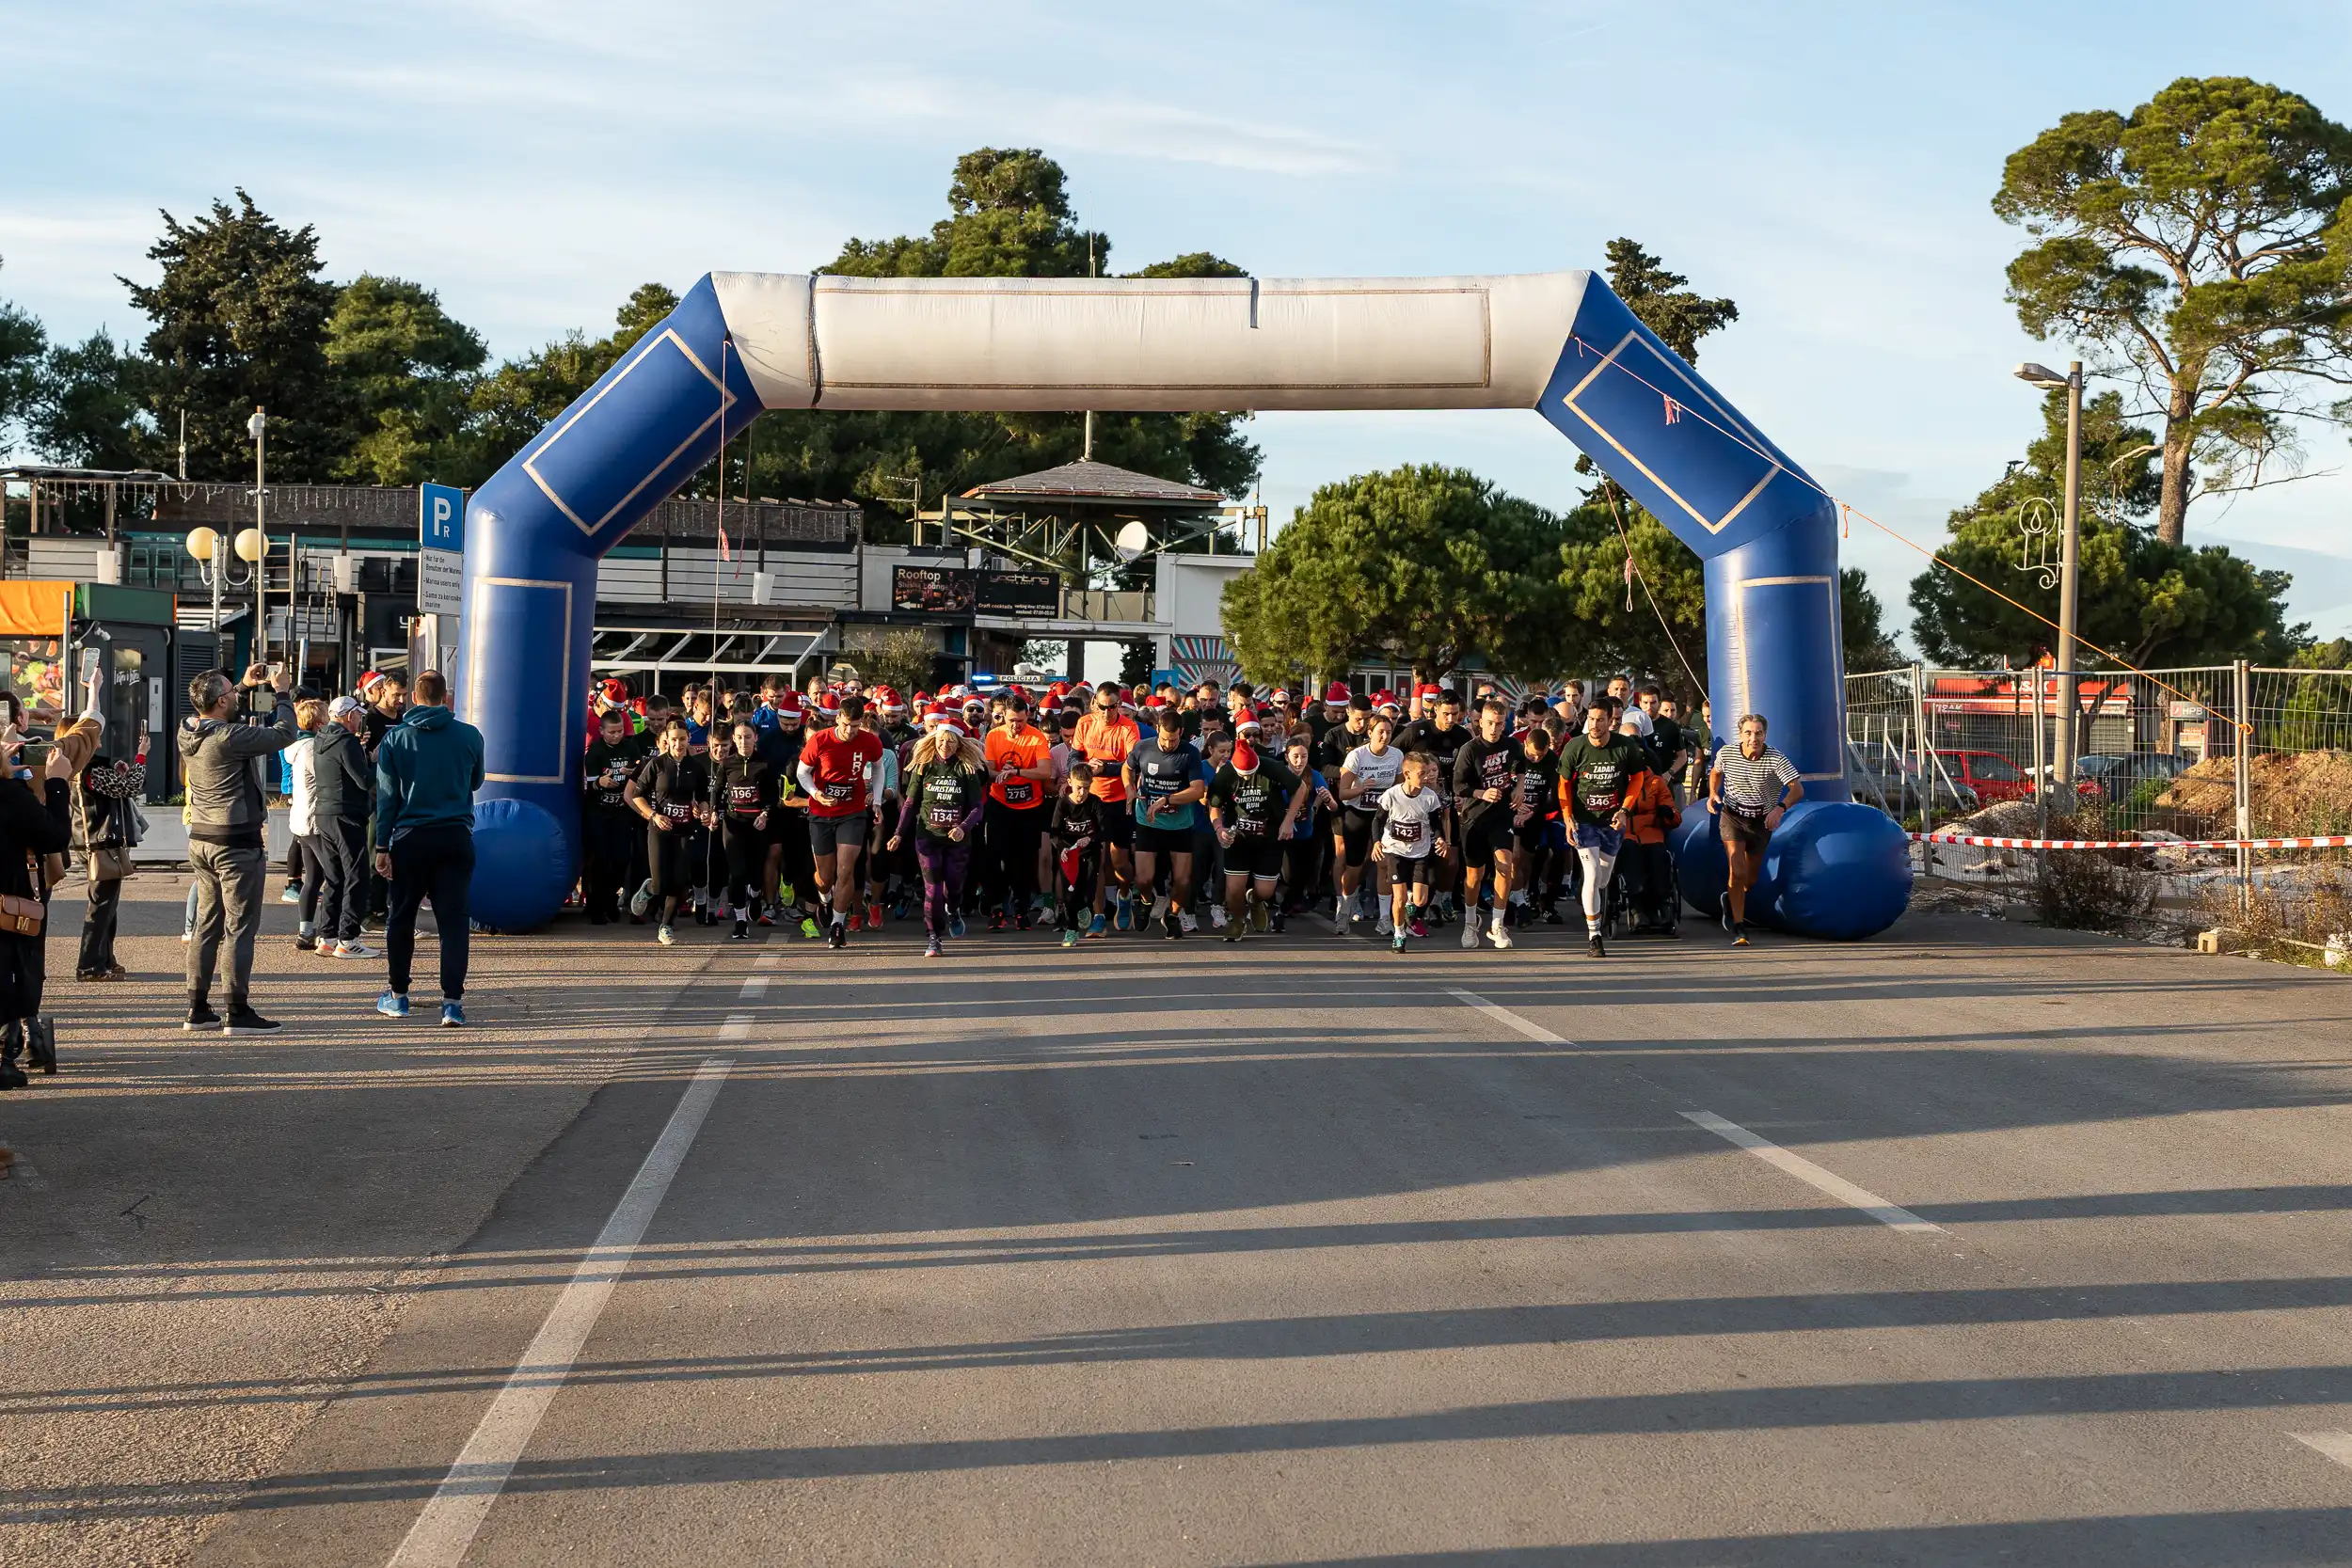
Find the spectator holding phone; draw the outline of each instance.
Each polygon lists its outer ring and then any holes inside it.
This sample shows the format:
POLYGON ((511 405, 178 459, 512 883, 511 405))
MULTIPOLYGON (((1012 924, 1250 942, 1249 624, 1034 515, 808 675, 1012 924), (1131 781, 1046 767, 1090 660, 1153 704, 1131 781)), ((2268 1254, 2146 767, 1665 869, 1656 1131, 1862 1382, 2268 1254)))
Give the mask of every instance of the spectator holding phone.
POLYGON ((189 853, 197 897, 195 927, 187 959, 188 1009, 183 1027, 190 1031, 215 1029, 226 1035, 271 1033, 280 1026, 249 1006, 249 983, 267 867, 266 805, 262 767, 300 736, 284 672, 272 678, 265 664, 254 663, 239 684, 218 670, 199 674, 189 685, 193 714, 177 736, 188 804, 189 853), (271 723, 238 723, 239 696, 267 686, 275 695, 271 723), (227 1019, 210 1006, 210 991, 226 942, 227 1019))

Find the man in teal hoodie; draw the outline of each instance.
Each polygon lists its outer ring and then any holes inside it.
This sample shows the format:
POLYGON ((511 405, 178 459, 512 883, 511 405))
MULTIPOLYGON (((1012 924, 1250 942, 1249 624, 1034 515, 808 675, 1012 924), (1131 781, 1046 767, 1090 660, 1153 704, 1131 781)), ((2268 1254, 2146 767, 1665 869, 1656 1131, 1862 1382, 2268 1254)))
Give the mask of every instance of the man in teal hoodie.
POLYGON ((465 1023, 462 1002, 469 954, 469 892, 474 866, 472 801, 485 780, 485 749, 481 732, 453 716, 446 680, 437 671, 421 673, 411 689, 411 705, 399 723, 387 731, 376 752, 377 871, 390 882, 386 941, 389 985, 377 1003, 379 1013, 406 1017, 416 918, 427 897, 435 911, 440 949, 441 1024, 454 1027, 465 1023))

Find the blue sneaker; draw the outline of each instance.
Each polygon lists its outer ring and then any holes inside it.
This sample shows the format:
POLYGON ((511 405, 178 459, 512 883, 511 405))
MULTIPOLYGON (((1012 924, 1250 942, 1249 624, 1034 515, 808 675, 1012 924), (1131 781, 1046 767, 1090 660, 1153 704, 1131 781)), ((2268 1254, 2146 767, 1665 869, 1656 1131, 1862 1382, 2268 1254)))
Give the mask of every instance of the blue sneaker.
POLYGON ((1125 931, 1133 929, 1135 922, 1133 899, 1123 895, 1117 897, 1114 921, 1117 930, 1125 931))
POLYGON ((397 1018, 409 1016, 410 1007, 406 995, 387 990, 381 994, 376 1005, 376 1010, 385 1016, 397 1018))
POLYGON ((951 911, 949 921, 949 933, 951 938, 961 939, 966 935, 966 926, 962 913, 960 910, 951 911))
POLYGON ((460 1001, 445 1000, 441 1003, 439 1022, 442 1027, 463 1027, 467 1022, 460 1001))
POLYGON ((1103 912, 1093 914, 1088 933, 1089 938, 1101 938, 1104 936, 1109 927, 1107 918, 1103 912))

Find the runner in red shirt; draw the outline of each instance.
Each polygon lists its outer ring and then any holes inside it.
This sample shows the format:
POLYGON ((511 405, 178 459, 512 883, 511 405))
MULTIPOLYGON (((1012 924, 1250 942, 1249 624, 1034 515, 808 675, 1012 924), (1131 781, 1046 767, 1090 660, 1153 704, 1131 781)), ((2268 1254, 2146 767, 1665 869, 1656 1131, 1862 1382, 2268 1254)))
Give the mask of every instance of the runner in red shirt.
POLYGON ((828 943, 837 949, 847 946, 847 935, 860 910, 862 884, 857 866, 867 838, 872 809, 872 787, 884 745, 881 738, 860 725, 866 703, 853 694, 841 697, 832 727, 809 738, 803 748, 796 770, 801 788, 810 798, 809 831, 817 882, 832 905, 828 943))

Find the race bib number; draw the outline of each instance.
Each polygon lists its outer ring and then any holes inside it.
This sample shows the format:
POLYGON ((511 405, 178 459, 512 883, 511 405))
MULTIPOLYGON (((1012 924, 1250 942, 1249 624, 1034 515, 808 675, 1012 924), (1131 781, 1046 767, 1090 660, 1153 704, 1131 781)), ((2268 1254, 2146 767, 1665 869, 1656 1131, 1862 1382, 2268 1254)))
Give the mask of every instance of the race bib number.
POLYGON ((826 782, 824 785, 825 797, 828 800, 836 803, 849 801, 853 796, 854 785, 850 783, 826 782))
POLYGON ((1421 841, 1423 825, 1421 821, 1391 819, 1388 829, 1390 835, 1399 843, 1408 845, 1417 844, 1421 841))
POLYGON ((933 828, 942 832, 951 830, 961 822, 962 814, 958 804, 954 802, 934 800, 927 806, 926 820, 933 828))
POLYGON ((691 819, 692 816, 691 803, 663 800, 660 804, 660 811, 662 816, 674 821, 682 821, 691 819))
POLYGON ((759 810, 758 789, 754 785, 738 784, 730 787, 730 809, 738 815, 749 816, 757 815, 759 810))
POLYGON ((1006 804, 1015 806, 1027 805, 1035 797, 1035 785, 1033 781, 1023 779, 1006 780, 1003 784, 1003 798, 1006 804))

